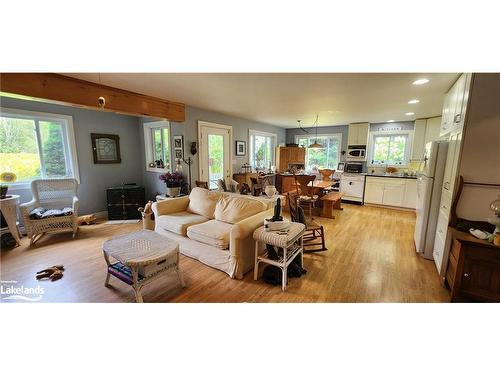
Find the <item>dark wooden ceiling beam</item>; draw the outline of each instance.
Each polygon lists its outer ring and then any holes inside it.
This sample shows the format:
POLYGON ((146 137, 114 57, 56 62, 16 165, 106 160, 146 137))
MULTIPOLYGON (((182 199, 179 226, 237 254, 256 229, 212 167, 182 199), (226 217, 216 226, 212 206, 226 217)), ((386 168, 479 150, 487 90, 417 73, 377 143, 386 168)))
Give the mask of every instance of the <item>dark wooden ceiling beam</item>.
POLYGON ((98 97, 104 97, 106 102, 103 110, 121 113, 142 116, 148 116, 166 119, 176 122, 183 122, 185 118, 185 104, 174 102, 86 81, 53 73, 0 73, 0 92, 5 95, 18 95, 40 100, 67 104, 94 109, 99 109, 98 97))

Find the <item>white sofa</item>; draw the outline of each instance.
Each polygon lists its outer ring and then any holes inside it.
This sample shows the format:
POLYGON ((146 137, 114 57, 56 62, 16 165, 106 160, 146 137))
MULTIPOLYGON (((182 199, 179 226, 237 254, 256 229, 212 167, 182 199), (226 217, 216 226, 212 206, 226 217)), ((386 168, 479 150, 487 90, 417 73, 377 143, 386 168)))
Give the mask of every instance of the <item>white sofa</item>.
POLYGON ((155 217, 155 231, 178 242, 181 253, 226 273, 232 278, 242 279, 245 273, 253 269, 254 261, 255 242, 252 237, 254 230, 263 224, 264 219, 273 216, 273 201, 226 193, 215 192, 200 188, 194 188, 189 196, 155 202, 152 206, 155 217))

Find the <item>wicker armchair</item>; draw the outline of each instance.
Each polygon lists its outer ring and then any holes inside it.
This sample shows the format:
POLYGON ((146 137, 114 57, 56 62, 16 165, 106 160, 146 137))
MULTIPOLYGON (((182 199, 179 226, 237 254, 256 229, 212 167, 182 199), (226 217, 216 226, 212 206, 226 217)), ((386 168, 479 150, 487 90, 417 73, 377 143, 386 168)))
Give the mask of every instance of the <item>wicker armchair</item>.
POLYGON ((30 246, 46 233, 73 231, 73 239, 78 229, 78 221, 77 223, 79 202, 77 195, 78 182, 74 179, 40 179, 32 181, 31 187, 33 198, 30 202, 24 203, 20 205, 23 218, 28 237, 30 237, 30 246), (65 207, 71 207, 72 211, 71 215, 52 217, 40 219, 30 219, 30 213, 33 209, 38 207, 42 207, 46 209, 61 209, 65 207))

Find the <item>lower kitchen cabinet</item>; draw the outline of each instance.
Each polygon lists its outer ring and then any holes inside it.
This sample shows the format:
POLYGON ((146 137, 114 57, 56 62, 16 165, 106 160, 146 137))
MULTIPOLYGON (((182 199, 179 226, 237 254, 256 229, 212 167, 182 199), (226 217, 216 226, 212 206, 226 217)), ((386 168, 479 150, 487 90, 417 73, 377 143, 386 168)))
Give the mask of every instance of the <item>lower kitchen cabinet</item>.
POLYGON ((493 245, 486 241, 477 239, 470 234, 451 229, 452 233, 452 243, 449 255, 446 273, 446 282, 451 290, 451 301, 466 301, 470 300, 479 301, 500 302, 500 247, 493 245))
POLYGON ((416 180, 414 179, 387 177, 375 177, 367 176, 364 198, 364 203, 415 209, 416 205, 416 180))

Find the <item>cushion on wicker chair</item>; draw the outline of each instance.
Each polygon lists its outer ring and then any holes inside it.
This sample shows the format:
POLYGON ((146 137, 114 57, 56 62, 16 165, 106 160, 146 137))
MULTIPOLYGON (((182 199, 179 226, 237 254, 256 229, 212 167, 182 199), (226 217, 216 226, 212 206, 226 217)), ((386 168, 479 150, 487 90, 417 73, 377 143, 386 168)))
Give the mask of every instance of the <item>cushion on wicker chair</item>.
POLYGON ((54 217, 69 216, 73 214, 73 211, 71 207, 66 207, 62 209, 48 209, 48 210, 42 207, 38 207, 38 208, 33 209, 29 214, 30 219, 45 219, 54 217))

